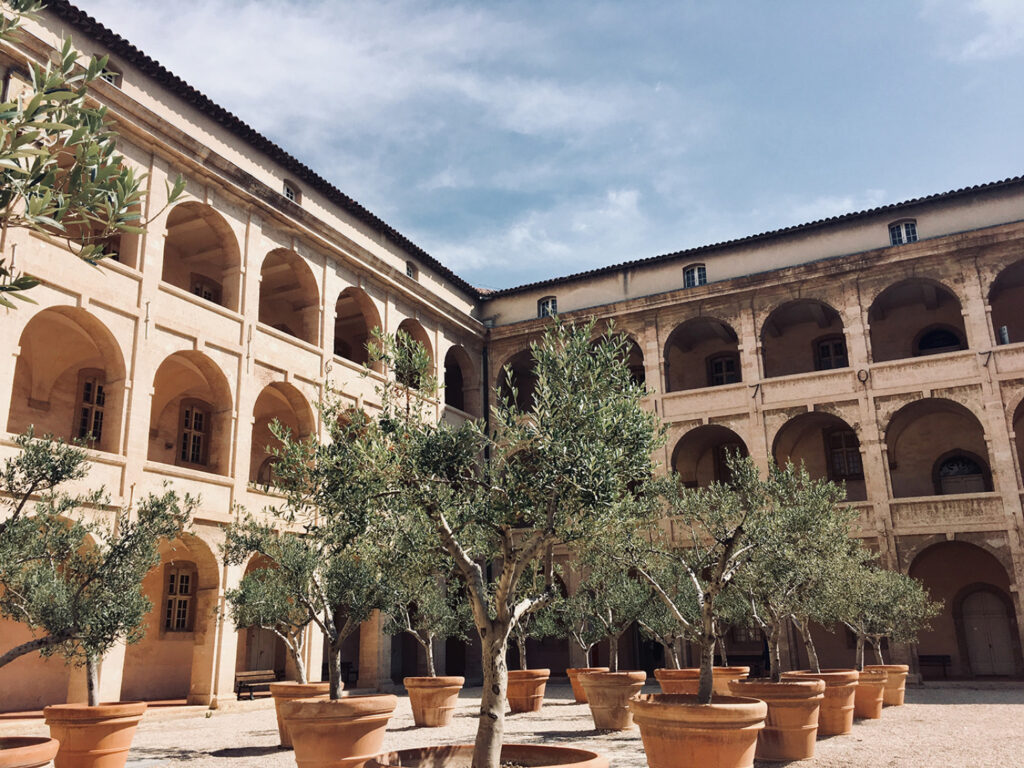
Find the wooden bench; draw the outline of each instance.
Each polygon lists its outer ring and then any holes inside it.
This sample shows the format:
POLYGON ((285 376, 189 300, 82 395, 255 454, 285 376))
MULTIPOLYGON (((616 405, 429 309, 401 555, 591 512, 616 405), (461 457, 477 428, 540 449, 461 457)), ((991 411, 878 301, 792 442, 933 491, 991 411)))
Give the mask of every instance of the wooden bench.
POLYGON ((918 664, 923 678, 925 677, 924 672, 925 668, 933 669, 936 668, 941 668, 943 680, 948 677, 948 670, 951 663, 951 656, 938 654, 918 654, 918 664))
POLYGON ((277 675, 274 670, 255 670, 249 671, 237 672, 235 676, 235 692, 238 700, 242 699, 243 693, 248 692, 248 700, 253 700, 253 695, 255 691, 269 691, 269 684, 277 681, 277 675))

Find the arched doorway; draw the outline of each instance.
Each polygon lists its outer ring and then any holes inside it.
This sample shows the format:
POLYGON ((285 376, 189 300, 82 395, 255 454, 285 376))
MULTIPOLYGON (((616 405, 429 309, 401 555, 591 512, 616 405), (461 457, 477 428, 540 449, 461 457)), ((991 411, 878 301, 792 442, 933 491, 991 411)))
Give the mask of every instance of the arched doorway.
POLYGON ((920 580, 928 590, 932 599, 943 602, 940 612, 918 639, 918 651, 921 661, 921 672, 925 679, 941 678, 945 675, 954 678, 1019 675, 1024 669, 1009 576, 1005 567, 993 554, 980 546, 964 541, 942 541, 924 549, 915 557, 909 569, 909 575, 920 580))
POLYGON ((967 339, 960 301, 952 291, 936 281, 920 278, 912 278, 889 286, 876 297, 869 311, 870 335, 872 360, 876 363, 918 356, 925 356, 967 349, 967 339))
POLYGON ((7 431, 20 433, 33 425, 38 435, 49 433, 70 440, 80 440, 93 449, 114 452, 120 452, 120 427, 125 378, 125 369, 120 347, 110 331, 96 318, 85 310, 72 307, 54 307, 43 310, 31 318, 19 338, 20 349, 14 371, 14 384, 7 425, 7 431))
MULTIPOLYGON (((283 640, 271 630, 255 627, 237 631, 236 671, 273 670, 282 679, 295 679, 285 677, 291 665, 288 652, 283 640)), ((252 557, 246 567, 243 577, 244 578, 258 571, 275 567, 274 562, 262 555, 257 554, 252 557)))
POLYGON ((228 224, 211 206, 197 202, 184 202, 175 206, 168 214, 162 265, 162 281, 193 294, 203 299, 235 311, 239 310, 240 256, 237 241, 228 224))
POLYGON ((824 302, 812 299, 800 299, 785 303, 775 309, 764 322, 761 335, 765 377, 774 377, 847 367, 849 363, 843 324, 841 318, 836 310, 824 302))
POLYGON ((259 322, 314 345, 319 343, 319 294, 316 280, 309 266, 297 253, 282 248, 269 252, 262 265, 260 275, 259 322))
POLYGON ((790 419, 778 431, 773 442, 772 454, 776 463, 781 466, 788 462, 805 465, 811 477, 845 484, 848 501, 866 501, 866 488, 859 439, 855 430, 841 418, 831 414, 819 412, 809 412, 790 419))
MULTIPOLYGON (((374 329, 379 329, 381 325, 378 311, 367 293, 358 287, 348 287, 339 294, 335 307, 334 340, 334 354, 363 366, 369 363, 368 345, 374 329)), ((381 364, 378 360, 370 366, 375 370, 381 371, 381 364)))
POLYGON ((253 414, 254 424, 250 452, 249 482, 263 486, 274 485, 273 468, 276 458, 270 454, 271 447, 279 447, 281 443, 270 429, 275 421, 290 432, 292 439, 301 440, 311 434, 315 428, 312 411, 304 396, 292 384, 276 382, 264 387, 255 404, 253 414))
POLYGON ((666 391, 671 392, 737 383, 742 380, 737 334, 728 324, 713 318, 701 317, 684 321, 672 331, 665 345, 664 358, 666 391))
POLYGON ((499 398, 505 400, 512 400, 514 395, 515 404, 520 411, 526 412, 532 409, 534 401, 534 394, 537 383, 532 352, 527 349, 517 353, 508 359, 501 367, 498 372, 497 390, 499 398))
MULTIPOLYGON (((397 330, 399 342, 403 337, 419 343, 423 347, 429 358, 428 375, 434 375, 436 370, 435 360, 433 348, 425 328, 416 319, 408 318, 400 323, 397 330)), ((399 383, 415 388, 419 388, 419 382, 410 380, 406 381, 400 379, 399 383)))
POLYGON ((444 401, 446 405, 459 410, 472 416, 480 416, 479 391, 476 370, 465 348, 461 346, 452 346, 446 354, 444 365, 444 401))
POLYGON ((684 434, 677 443, 672 456, 672 468, 686 487, 705 487, 713 482, 728 482, 731 478, 727 460, 728 455, 738 453, 742 456, 748 456, 748 449, 740 436, 729 428, 719 425, 702 425, 684 434))
POLYGON ((991 316, 997 344, 1024 342, 1024 260, 1013 263, 1002 270, 992 284, 988 298, 991 309, 991 316))

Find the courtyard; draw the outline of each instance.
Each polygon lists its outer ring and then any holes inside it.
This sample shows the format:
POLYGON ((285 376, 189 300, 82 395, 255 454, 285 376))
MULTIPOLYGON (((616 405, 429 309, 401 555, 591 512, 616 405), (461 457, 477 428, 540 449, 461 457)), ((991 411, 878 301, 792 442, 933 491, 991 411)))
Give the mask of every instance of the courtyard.
MULTIPOLYGON (((928 768, 935 766, 962 768, 1020 765, 1024 754, 1024 687, 1017 683, 947 683, 907 688, 906 706, 885 708, 881 720, 858 720, 851 734, 818 740, 816 757, 800 764, 809 768, 928 768)), ((292 752, 278 748, 278 733, 271 699, 228 703, 224 709, 211 711, 201 707, 156 707, 147 712, 137 732, 126 768, 156 768, 187 763, 194 768, 289 768, 295 764, 292 752)), ((614 768, 644 768, 646 763, 638 731, 595 731, 588 706, 574 703, 568 684, 550 684, 540 714, 507 715, 505 743, 542 743, 590 748, 608 757, 614 768)), ((480 688, 464 689, 454 720, 449 727, 433 729, 414 727, 408 698, 402 695, 385 737, 385 751, 435 744, 471 743, 474 739, 480 688)), ((46 729, 40 720, 0 720, 0 735, 45 735, 46 729)), ((653 679, 643 692, 658 693, 653 679)))

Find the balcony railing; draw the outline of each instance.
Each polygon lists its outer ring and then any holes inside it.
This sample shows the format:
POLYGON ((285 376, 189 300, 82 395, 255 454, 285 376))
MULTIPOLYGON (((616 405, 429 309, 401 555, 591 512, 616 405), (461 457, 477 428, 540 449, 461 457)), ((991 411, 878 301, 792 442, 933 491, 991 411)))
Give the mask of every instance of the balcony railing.
POLYGON ((943 531, 983 527, 987 528, 1000 527, 1007 524, 1001 498, 997 493, 984 493, 905 498, 894 499, 890 504, 891 513, 896 534, 920 531, 943 531))

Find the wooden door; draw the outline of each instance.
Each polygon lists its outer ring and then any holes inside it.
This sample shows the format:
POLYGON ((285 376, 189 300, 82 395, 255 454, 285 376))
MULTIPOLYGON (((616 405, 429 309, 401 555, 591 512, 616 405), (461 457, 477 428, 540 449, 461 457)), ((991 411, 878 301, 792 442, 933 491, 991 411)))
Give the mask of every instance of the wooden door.
POLYGON ((1010 619, 1004 602, 995 593, 985 590, 979 590, 969 595, 962 604, 963 623, 971 669, 974 675, 983 676, 993 676, 1010 675, 1014 673, 1010 619))
POLYGON ((248 640, 248 662, 247 669, 251 671, 258 670, 275 670, 276 635, 269 630, 261 629, 250 629, 248 640))

